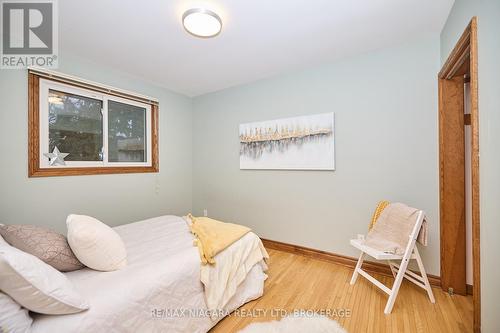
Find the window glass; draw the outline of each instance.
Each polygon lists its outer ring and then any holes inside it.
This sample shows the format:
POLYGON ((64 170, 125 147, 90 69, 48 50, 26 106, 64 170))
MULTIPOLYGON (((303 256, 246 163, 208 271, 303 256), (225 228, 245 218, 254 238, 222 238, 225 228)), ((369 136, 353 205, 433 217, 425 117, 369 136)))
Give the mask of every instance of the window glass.
POLYGON ((109 153, 108 162, 146 162, 146 109, 141 107, 136 106, 113 101, 108 101, 108 149, 109 153))
POLYGON ((55 146, 61 152, 70 154, 64 159, 67 161, 103 161, 103 132, 102 101, 95 99, 49 89, 49 152, 53 151, 55 146))

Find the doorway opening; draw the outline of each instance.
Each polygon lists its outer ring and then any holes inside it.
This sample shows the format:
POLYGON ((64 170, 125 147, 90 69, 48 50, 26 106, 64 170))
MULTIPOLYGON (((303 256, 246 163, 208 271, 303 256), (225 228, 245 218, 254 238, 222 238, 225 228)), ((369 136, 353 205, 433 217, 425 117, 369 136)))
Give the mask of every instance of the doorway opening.
POLYGON ((441 252, 441 286, 446 292, 461 294, 472 294, 474 311, 473 318, 474 332, 480 332, 480 243, 479 224, 480 220, 479 209, 479 143, 477 41, 477 18, 474 16, 450 54, 438 75, 439 97, 439 152, 440 174, 440 230, 441 252))

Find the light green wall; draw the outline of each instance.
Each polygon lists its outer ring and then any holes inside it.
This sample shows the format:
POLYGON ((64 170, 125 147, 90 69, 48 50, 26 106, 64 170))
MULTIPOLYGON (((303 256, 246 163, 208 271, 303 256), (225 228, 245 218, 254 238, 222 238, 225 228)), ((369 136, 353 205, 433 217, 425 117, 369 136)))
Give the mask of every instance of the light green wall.
POLYGON ((498 300, 500 296, 500 269, 498 257, 500 253, 500 212, 498 208, 498 203, 500 196, 500 156, 498 148, 500 144, 500 0, 456 0, 445 26, 441 34, 441 58, 443 62, 474 14, 478 17, 478 60, 480 141, 480 206, 481 250, 481 304, 482 332, 488 333, 500 332, 500 318, 498 314, 498 300))
POLYGON ((191 210, 192 182, 191 184, 192 168, 192 103, 190 99, 137 79, 95 64, 86 62, 66 54, 61 54, 59 71, 87 79, 159 98, 160 107, 160 174, 136 174, 33 178, 27 178, 27 72, 23 70, 0 70, 0 148, 2 157, 0 161, 0 223, 15 224, 38 224, 51 227, 62 232, 66 232, 65 219, 69 213, 80 213, 94 216, 111 226, 169 213, 176 214, 184 214, 191 210))
POLYGON ((379 200, 401 201, 426 210, 430 229, 430 246, 422 251, 430 273, 439 275, 437 123, 437 84, 436 77, 439 67, 439 40, 436 36, 312 69, 270 79, 194 98, 193 137, 193 207, 196 214, 202 214, 204 208, 208 209, 209 216, 250 226, 262 237, 352 256, 359 255, 347 242, 358 233, 365 233, 373 211, 379 200), (239 123, 328 112, 335 112, 336 171, 283 171, 239 170, 238 127, 239 123))

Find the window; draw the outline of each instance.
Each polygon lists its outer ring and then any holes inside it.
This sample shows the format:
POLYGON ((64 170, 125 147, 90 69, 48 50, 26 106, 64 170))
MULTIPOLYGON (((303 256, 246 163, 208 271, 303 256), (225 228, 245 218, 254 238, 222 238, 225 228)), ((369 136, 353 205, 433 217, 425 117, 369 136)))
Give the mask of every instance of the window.
MULTIPOLYGON (((49 108, 41 113, 42 118, 47 118, 48 122, 48 127, 43 128, 41 133, 43 137, 41 141, 48 136, 48 145, 41 146, 41 152, 52 152, 56 146, 62 152, 70 152, 65 161, 103 161, 103 101, 98 99, 86 97, 79 95, 67 93, 60 91, 48 89, 48 103, 42 106, 42 109, 49 108)), ((60 90, 65 89, 62 86, 60 90)))
POLYGON ((30 147, 29 176, 50 176, 111 173, 158 172, 157 139, 157 104, 148 99, 105 87, 101 87, 93 83, 70 80, 66 77, 54 79, 53 75, 39 75, 30 71, 29 78, 29 131, 30 147), (54 155, 56 149, 61 155, 54 155))
POLYGON ((112 162, 146 162, 146 124, 147 120, 145 108, 138 106, 131 105, 114 101, 108 101, 108 148, 109 156, 108 160, 112 162))

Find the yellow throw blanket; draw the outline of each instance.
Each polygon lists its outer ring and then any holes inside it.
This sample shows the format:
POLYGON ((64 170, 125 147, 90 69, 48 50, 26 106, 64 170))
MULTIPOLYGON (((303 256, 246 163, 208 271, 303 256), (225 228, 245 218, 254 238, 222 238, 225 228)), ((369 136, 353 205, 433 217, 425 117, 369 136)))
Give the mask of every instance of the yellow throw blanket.
POLYGON ((202 264, 215 264, 214 257, 219 253, 248 233, 251 229, 247 227, 230 223, 226 223, 206 217, 193 217, 190 213, 187 218, 191 220, 190 230, 195 236, 195 245, 198 247, 202 264))
POLYGON ((380 201, 377 206, 373 215, 369 226, 369 230, 371 230, 377 221, 379 217, 382 212, 390 203, 391 202, 387 201, 383 200, 385 201, 380 201))

